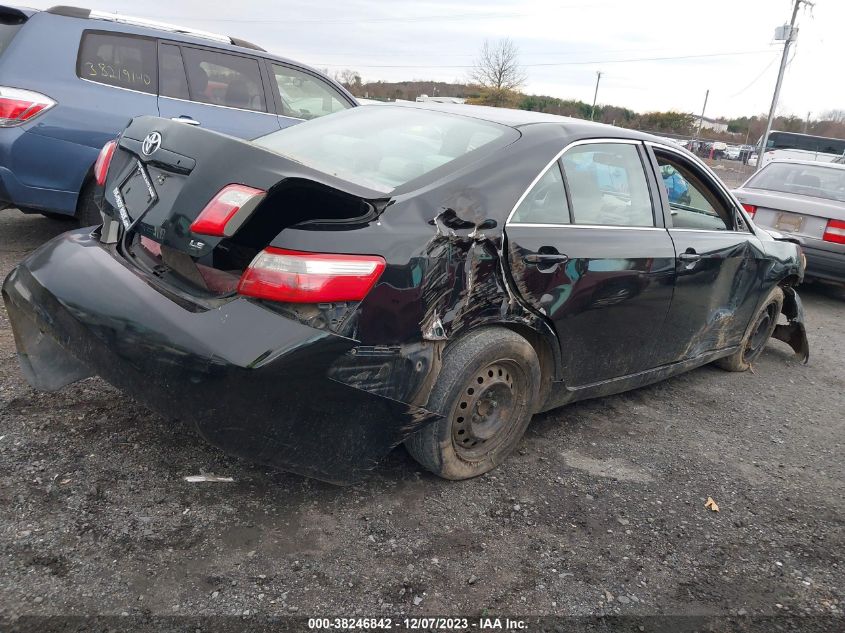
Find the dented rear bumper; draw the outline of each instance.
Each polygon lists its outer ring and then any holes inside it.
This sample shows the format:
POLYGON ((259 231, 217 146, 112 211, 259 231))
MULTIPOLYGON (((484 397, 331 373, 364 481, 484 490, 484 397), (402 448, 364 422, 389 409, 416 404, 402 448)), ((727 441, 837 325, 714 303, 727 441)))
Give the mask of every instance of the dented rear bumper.
POLYGON ((34 252, 9 275, 3 286, 3 295, 12 325, 23 371, 34 388, 51 391, 90 375, 99 375, 125 393, 166 416, 190 420, 210 443, 247 459, 335 483, 354 482, 411 433, 438 416, 418 406, 394 399, 393 372, 384 372, 382 381, 372 380, 363 389, 336 378, 338 366, 354 352, 355 341, 293 321, 247 299, 238 298, 211 310, 192 311, 171 301, 155 289, 140 272, 127 266, 83 230, 62 235, 34 252))

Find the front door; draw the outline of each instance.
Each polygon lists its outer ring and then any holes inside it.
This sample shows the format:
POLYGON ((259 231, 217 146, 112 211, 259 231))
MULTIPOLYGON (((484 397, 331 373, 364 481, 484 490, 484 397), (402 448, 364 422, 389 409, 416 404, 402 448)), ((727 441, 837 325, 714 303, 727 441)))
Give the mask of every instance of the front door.
POLYGON ((539 177, 514 210, 506 228, 510 271, 521 298, 552 321, 560 341, 566 387, 575 388, 639 372, 655 365, 655 346, 663 335, 660 328, 670 307, 675 269, 675 250, 663 222, 653 170, 645 168, 648 157, 641 142, 621 140, 580 142, 573 145, 539 177))
POLYGON ((159 111, 161 117, 177 120, 189 125, 195 125, 244 139, 252 139, 280 129, 279 121, 273 110, 272 95, 265 87, 259 59, 208 49, 162 42, 159 46, 159 111))
POLYGON ((677 252, 675 291, 671 309, 666 321, 657 354, 663 362, 679 361, 739 344, 761 298, 764 254, 760 242, 746 227, 732 200, 710 174, 682 152, 653 145, 654 159, 667 187, 660 186, 671 236, 677 252))

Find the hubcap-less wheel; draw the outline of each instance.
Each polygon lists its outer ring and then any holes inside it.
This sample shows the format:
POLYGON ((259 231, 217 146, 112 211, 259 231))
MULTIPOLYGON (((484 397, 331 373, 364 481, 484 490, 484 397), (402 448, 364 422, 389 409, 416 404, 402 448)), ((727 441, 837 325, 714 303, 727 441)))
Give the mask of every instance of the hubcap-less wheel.
POLYGON ((517 402, 516 390, 523 387, 524 380, 520 368, 512 361, 499 361, 489 365, 478 371, 465 387, 453 414, 452 427, 452 439, 457 454, 464 459, 471 461, 480 459, 496 449, 506 441, 512 424, 517 402))
POLYGON ((760 354, 769 338, 771 330, 778 316, 777 311, 779 307, 775 304, 771 302, 761 314, 749 339, 744 352, 744 358, 746 362, 751 362, 760 354))

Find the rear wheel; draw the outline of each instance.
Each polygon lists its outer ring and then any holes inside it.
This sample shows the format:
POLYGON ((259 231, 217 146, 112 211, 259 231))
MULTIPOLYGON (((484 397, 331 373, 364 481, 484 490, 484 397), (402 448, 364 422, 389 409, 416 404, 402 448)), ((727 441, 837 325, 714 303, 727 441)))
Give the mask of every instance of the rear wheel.
POLYGON ((541 377, 540 365, 533 347, 524 338, 506 329, 486 328, 469 334, 446 349, 440 374, 428 402, 428 409, 445 415, 442 419, 423 428, 406 440, 406 446, 410 454, 425 468, 442 477, 455 480, 471 478, 488 472, 504 461, 517 445, 529 423, 536 405, 541 377))
POLYGON ((783 305, 784 295, 781 287, 775 287, 771 292, 756 315, 751 327, 747 332, 738 350, 730 356, 715 361, 716 365, 728 371, 741 372, 748 370, 764 349, 776 326, 783 305))
POLYGON ((80 226, 84 227, 102 224, 102 218, 99 207, 97 203, 97 184, 92 180, 85 184, 80 193, 77 204, 76 218, 80 226))

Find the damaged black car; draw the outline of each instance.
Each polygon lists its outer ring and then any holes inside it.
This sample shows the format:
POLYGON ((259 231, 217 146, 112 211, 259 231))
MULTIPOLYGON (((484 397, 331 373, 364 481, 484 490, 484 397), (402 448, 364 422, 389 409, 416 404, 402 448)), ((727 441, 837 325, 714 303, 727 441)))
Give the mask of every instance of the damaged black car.
POLYGON ((169 120, 141 116, 102 151, 96 168, 106 181, 102 226, 65 233, 31 254, 9 276, 2 287, 24 375, 35 388, 50 391, 95 374, 163 415, 188 419, 209 442, 241 457, 338 484, 356 480, 401 442, 423 467, 448 479, 465 479, 490 471, 514 450, 534 414, 580 400, 630 390, 712 362, 730 371, 748 370, 772 336, 787 342, 803 361, 809 356, 801 303, 794 289, 804 276, 800 247, 759 230, 721 182, 693 155, 647 134, 537 113, 465 106, 413 106, 365 106, 317 119, 247 142, 169 120), (660 174, 667 165, 688 185, 689 199, 671 201, 660 174))

